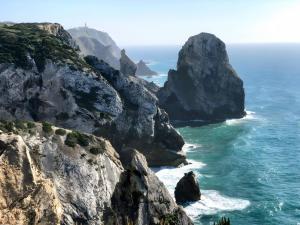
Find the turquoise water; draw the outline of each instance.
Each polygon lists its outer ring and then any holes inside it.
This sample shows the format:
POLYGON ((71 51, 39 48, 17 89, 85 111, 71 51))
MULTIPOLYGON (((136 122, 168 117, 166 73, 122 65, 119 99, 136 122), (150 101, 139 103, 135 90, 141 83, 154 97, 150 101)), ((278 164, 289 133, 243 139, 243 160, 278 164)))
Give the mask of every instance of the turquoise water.
MULTIPOLYGON (((156 173, 172 193, 176 183, 186 171, 192 170, 196 173, 199 180, 202 193, 202 200, 185 206, 185 210, 193 219, 196 225, 203 224, 211 224, 222 216, 230 217, 233 225, 276 225, 280 224, 289 225, 295 225, 300 222, 300 45, 232 45, 228 47, 231 63, 244 81, 246 96, 246 108, 249 114, 246 118, 238 120, 230 120, 223 123, 199 127, 183 127, 177 129, 183 136, 187 144, 185 148, 191 164, 182 168, 160 168, 156 173)), ((162 74, 156 78, 146 78, 162 85, 166 79, 166 74, 169 68, 175 68, 177 57, 178 47, 171 47, 143 48, 127 48, 129 55, 136 59, 143 58, 151 63, 150 67, 162 74)))

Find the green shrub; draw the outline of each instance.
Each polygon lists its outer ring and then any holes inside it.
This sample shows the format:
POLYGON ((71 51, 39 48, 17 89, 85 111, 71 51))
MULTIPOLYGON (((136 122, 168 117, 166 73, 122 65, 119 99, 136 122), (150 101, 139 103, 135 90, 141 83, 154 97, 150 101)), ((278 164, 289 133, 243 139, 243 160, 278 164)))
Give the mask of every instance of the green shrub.
POLYGON ((65 141, 65 144, 71 147, 75 147, 76 145, 77 144, 78 144, 84 147, 89 145, 89 139, 87 135, 79 133, 80 132, 74 131, 70 133, 69 132, 65 141))
POLYGON ((64 136, 66 133, 67 132, 63 129, 57 129, 55 132, 56 135, 64 136))
POLYGON ((173 214, 169 214, 165 215, 163 219, 162 218, 160 224, 163 225, 177 225, 179 224, 178 215, 175 213, 171 213, 173 214))
POLYGON ((82 146, 84 147, 89 145, 89 140, 87 135, 79 133, 78 131, 77 134, 77 141, 78 141, 77 143, 82 146))
POLYGON ((15 126, 17 129, 26 130, 27 128, 24 122, 22 121, 17 120, 15 123, 15 126))
POLYGON ((65 144, 69 146, 70 147, 75 147, 77 143, 77 137, 76 133, 72 132, 70 133, 68 133, 65 141, 65 144))
POLYGON ((222 217, 217 223, 214 223, 214 225, 230 225, 230 221, 229 218, 222 217))
POLYGON ((14 123, 12 122, 6 122, 4 126, 4 127, 7 131, 8 132, 13 132, 14 130, 14 123))
POLYGON ((95 154, 93 155, 97 155, 103 152, 102 148, 98 147, 94 147, 90 149, 90 153, 95 154))
POLYGON ((35 128, 36 127, 35 123, 31 122, 27 122, 27 128, 30 129, 35 128))
POLYGON ((47 122, 43 122, 42 125, 43 130, 45 133, 49 133, 53 131, 52 129, 52 125, 51 124, 47 122))

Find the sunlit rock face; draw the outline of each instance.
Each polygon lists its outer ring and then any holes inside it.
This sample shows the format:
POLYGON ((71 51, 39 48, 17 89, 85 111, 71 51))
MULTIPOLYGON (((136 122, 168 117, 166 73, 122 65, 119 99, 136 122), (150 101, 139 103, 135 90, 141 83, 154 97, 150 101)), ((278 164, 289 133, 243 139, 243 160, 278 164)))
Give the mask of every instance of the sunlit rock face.
POLYGON ((56 24, 51 28, 50 24, 18 24, 0 28, 1 40, 0 52, 9 56, 0 58, 0 119, 8 120, 19 119, 17 120, 47 121, 62 127, 91 133, 108 138, 119 153, 123 147, 134 147, 143 153, 151 166, 173 165, 177 166, 185 162, 185 157, 181 150, 184 143, 182 138, 169 123, 168 115, 158 107, 158 100, 154 93, 158 91, 155 85, 131 75, 131 72, 124 74, 95 57, 88 57, 84 59, 79 56, 78 51, 71 46, 70 36, 63 32, 61 27, 56 24), (11 39, 16 41, 20 39, 17 46, 20 50, 19 54, 15 53, 16 44, 7 39, 13 35, 11 39), (22 38, 31 37, 30 41, 23 41, 19 37, 22 33, 22 38))
POLYGON ((163 88, 158 93, 158 97, 160 102, 160 106, 168 113, 171 120, 175 120, 188 121, 193 120, 216 121, 221 121, 230 118, 239 118, 245 116, 244 105, 244 93, 243 82, 238 76, 230 64, 224 43, 214 35, 206 33, 203 33, 189 38, 180 51, 177 66, 177 70, 169 70, 168 79, 163 88))
POLYGON ((118 154, 108 140, 91 135, 63 129, 45 124, 17 121, 19 122, 0 122, 0 224, 15 225, 15 224, 26 225, 56 224, 73 225, 81 224, 86 225, 99 225, 132 224, 136 225, 153 224, 168 224, 169 218, 176 219, 176 224, 183 225, 192 225, 191 221, 182 209, 174 201, 163 184, 148 167, 145 157, 136 150, 127 149, 127 154, 122 163, 118 154))

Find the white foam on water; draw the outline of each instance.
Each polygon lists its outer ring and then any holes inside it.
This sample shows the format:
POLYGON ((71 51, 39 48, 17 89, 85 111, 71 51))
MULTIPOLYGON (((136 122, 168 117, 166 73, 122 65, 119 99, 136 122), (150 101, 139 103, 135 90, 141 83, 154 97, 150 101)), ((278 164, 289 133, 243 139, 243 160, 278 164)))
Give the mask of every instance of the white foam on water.
MULTIPOLYGON (((177 168, 171 167, 166 167, 152 168, 152 169, 156 174, 160 180, 164 183, 171 195, 174 197, 174 193, 175 187, 178 181, 183 177, 185 173, 204 167, 206 165, 203 163, 191 160, 188 160, 189 164, 185 166, 177 168)), ((196 176, 202 176, 200 175, 195 172, 196 176)))
MULTIPOLYGON (((201 200, 191 203, 187 206, 185 208, 187 215, 194 219, 199 216, 204 215, 211 215, 216 214, 222 211, 227 211, 242 210, 248 207, 251 203, 247 200, 241 199, 225 196, 214 190, 205 190, 201 189, 201 200)), ((153 168, 153 170, 161 181, 162 181, 174 199, 174 193, 175 187, 177 183, 184 175, 186 173, 190 171, 194 171, 197 177, 201 177, 202 175, 194 170, 202 168, 207 165, 206 164, 192 160, 188 160, 189 164, 180 168, 168 167, 153 168)), ((209 176, 208 174, 203 176, 209 176)))
POLYGON ((197 148, 201 147, 201 145, 197 144, 195 144, 185 143, 183 147, 182 148, 183 153, 184 152, 188 152, 192 151, 197 148))
POLYGON ((190 204, 184 208, 188 216, 189 216, 193 219, 194 219, 199 216, 204 215, 211 215, 216 214, 222 211, 229 211, 242 210, 246 208, 250 205, 250 202, 247 200, 235 198, 230 197, 222 195, 217 191, 213 190, 201 190, 201 200, 198 201, 190 204))
POLYGON ((258 118, 255 115, 256 113, 252 111, 247 111, 246 109, 246 116, 242 118, 238 119, 229 119, 225 121, 226 125, 234 125, 239 124, 243 122, 249 121, 250 120, 254 120, 258 118))

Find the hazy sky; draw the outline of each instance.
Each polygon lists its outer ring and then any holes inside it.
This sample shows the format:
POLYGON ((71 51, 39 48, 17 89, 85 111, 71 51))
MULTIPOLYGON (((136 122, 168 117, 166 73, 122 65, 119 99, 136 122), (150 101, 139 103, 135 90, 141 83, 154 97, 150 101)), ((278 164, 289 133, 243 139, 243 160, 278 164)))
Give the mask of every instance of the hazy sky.
POLYGON ((171 45, 184 43, 189 36, 204 32, 214 33, 227 43, 256 42, 300 42, 300 0, 177 0, 57 0, 1 0, 0 21, 31 22, 59 22, 66 28, 82 26, 86 23, 90 27, 108 32, 120 46, 133 45, 171 45))

